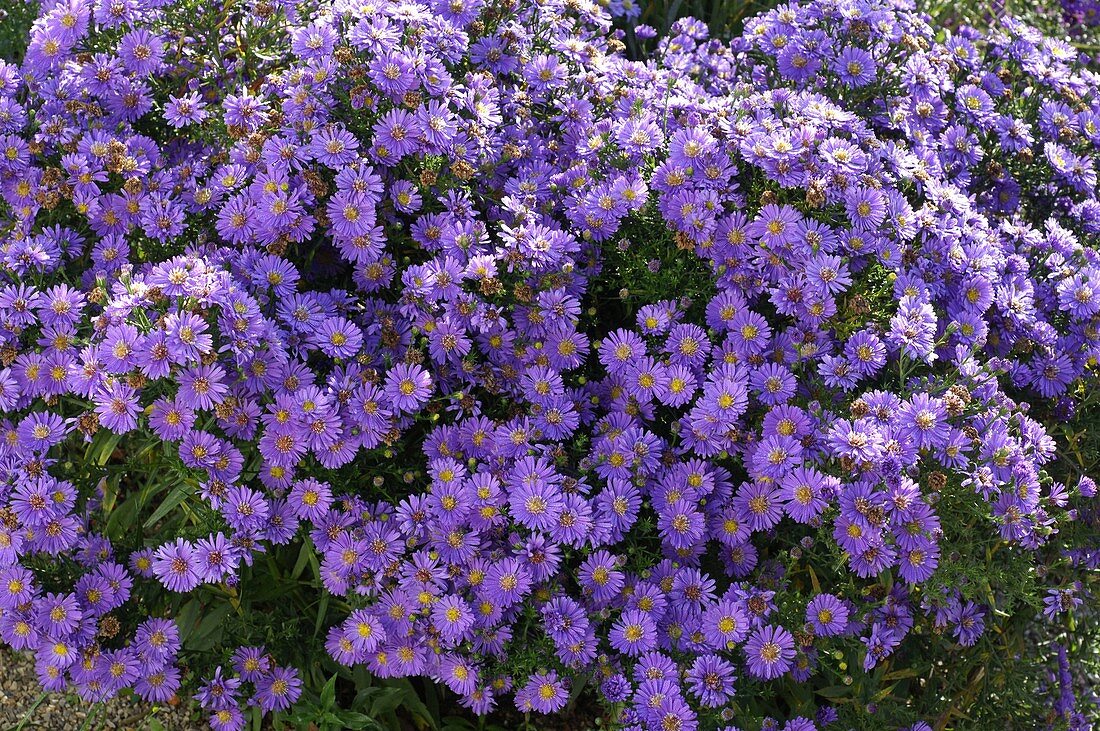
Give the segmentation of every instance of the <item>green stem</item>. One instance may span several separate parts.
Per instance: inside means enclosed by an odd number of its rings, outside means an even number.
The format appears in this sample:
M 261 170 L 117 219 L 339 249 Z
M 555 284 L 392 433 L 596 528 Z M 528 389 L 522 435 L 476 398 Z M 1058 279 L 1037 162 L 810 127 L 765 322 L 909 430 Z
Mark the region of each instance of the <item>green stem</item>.
M 12 731 L 21 731 L 29 720 L 39 705 L 46 699 L 49 694 L 48 692 L 42 692 L 36 699 L 24 715 L 20 722 Z

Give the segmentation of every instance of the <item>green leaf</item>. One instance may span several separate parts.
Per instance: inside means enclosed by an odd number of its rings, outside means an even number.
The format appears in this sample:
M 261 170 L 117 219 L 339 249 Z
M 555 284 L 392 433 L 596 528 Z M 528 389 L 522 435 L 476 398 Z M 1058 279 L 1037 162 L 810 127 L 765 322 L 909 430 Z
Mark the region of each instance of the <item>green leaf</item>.
M 148 528 L 154 524 L 189 497 L 193 491 L 193 487 L 187 482 L 180 482 L 170 493 L 143 525 L 144 528 Z
M 197 599 L 190 599 L 176 615 L 176 620 L 179 627 L 181 641 L 186 641 L 194 631 L 196 622 L 201 611 L 201 607 Z
M 332 707 L 335 700 L 335 686 L 338 675 L 333 675 L 328 681 L 323 688 L 320 695 L 320 703 L 321 707 L 326 709 Z
M 99 466 L 105 465 L 110 459 L 123 435 L 106 430 L 100 430 L 93 439 L 86 452 L 86 459 Z
M 377 717 L 393 711 L 402 705 L 406 695 L 406 691 L 402 688 L 396 687 L 388 687 L 383 689 L 374 700 L 371 706 L 370 715 Z
M 382 731 L 383 727 L 374 719 L 364 714 L 352 711 L 347 711 L 340 714 L 338 718 L 344 728 L 350 729 L 358 731 L 366 729 L 376 729 Z
M 303 543 L 299 552 L 297 560 L 289 578 L 296 581 L 301 575 L 310 563 L 310 558 L 313 551 L 311 542 L 307 540 Z
M 138 510 L 138 495 L 133 495 L 111 511 L 106 527 L 106 533 L 109 538 L 116 541 L 122 539 L 132 530 Z
M 396 678 L 394 679 L 384 679 L 380 681 L 382 685 L 401 688 L 405 694 L 403 705 L 413 717 L 414 721 L 419 721 L 418 727 L 429 727 L 433 729 L 439 728 L 435 718 L 419 695 L 408 678 Z
M 331 599 L 331 595 L 325 592 L 320 599 L 318 606 L 318 610 L 315 622 L 315 627 L 314 638 L 318 635 L 324 623 L 329 603 Z
M 815 691 L 816 694 L 832 699 L 840 699 L 845 698 L 851 695 L 851 687 L 843 685 L 836 685 L 819 689 Z
M 188 648 L 194 650 L 206 650 L 213 646 L 221 636 L 223 629 L 223 622 L 231 610 L 231 606 L 226 602 L 216 607 L 203 618 L 187 644 Z

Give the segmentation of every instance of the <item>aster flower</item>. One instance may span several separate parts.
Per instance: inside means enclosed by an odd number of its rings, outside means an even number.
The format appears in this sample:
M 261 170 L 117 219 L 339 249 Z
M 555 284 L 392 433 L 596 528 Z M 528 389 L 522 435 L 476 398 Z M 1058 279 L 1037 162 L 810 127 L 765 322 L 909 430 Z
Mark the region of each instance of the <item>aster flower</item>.
M 170 96 L 164 108 L 164 118 L 172 127 L 181 128 L 191 124 L 201 123 L 207 116 L 206 106 L 198 92 L 193 91 L 179 96 Z
M 814 597 L 806 607 L 806 621 L 810 624 L 817 635 L 824 636 L 833 636 L 843 633 L 847 626 L 849 613 L 846 605 L 834 596 L 830 594 L 821 594 Z
M 852 46 L 848 46 L 841 51 L 834 63 L 833 69 L 845 84 L 852 87 L 861 87 L 870 83 L 875 79 L 876 65 L 871 55 L 862 49 Z
M 568 699 L 568 694 L 563 683 L 558 677 L 556 671 L 550 671 L 546 673 L 538 673 L 530 676 L 524 687 L 517 692 L 516 705 L 521 710 L 534 710 L 544 714 L 552 713 L 564 707 Z
M 689 670 L 686 678 L 692 693 L 698 698 L 703 706 L 714 708 L 719 707 L 726 703 L 733 694 L 736 676 L 734 666 L 716 655 L 701 655 L 694 660 Z
M 624 612 L 613 625 L 609 636 L 612 647 L 618 651 L 633 657 L 655 648 L 656 644 L 657 628 L 653 621 L 648 614 L 637 610 L 629 610 Z
M 751 676 L 767 680 L 779 677 L 791 669 L 795 653 L 793 637 L 783 627 L 768 625 L 759 628 L 751 634 L 745 644 L 744 649 L 748 663 L 746 668 Z
M 179 592 L 189 591 L 200 583 L 201 577 L 194 556 L 193 546 L 182 538 L 177 538 L 175 542 L 160 547 L 155 553 L 152 566 L 152 570 L 168 589 Z
M 782 517 L 783 511 L 783 504 L 778 490 L 773 482 L 756 481 L 744 483 L 738 491 L 734 503 L 752 530 L 765 530 L 777 524 Z
M 266 675 L 256 681 L 256 699 L 262 709 L 266 712 L 274 710 L 284 710 L 296 702 L 301 694 L 302 684 L 297 671 L 291 668 L 275 667 Z
M 428 373 L 421 366 L 399 363 L 388 372 L 385 379 L 385 394 L 396 409 L 407 412 L 415 411 L 430 397 L 432 381 Z
M 236 694 L 242 682 L 239 678 L 223 676 L 223 668 L 219 665 L 215 670 L 212 677 L 204 681 L 195 697 L 203 708 L 209 710 L 219 710 L 236 708 Z
M 99 416 L 100 424 L 114 432 L 120 434 L 125 433 L 137 428 L 140 409 L 136 392 L 130 387 L 117 381 L 112 381 L 96 395 L 96 412 Z
M 828 504 L 828 492 L 835 488 L 835 479 L 824 476 L 813 468 L 796 467 L 781 478 L 780 485 L 785 502 L 784 509 L 793 520 L 802 523 L 808 523 L 819 516 Z

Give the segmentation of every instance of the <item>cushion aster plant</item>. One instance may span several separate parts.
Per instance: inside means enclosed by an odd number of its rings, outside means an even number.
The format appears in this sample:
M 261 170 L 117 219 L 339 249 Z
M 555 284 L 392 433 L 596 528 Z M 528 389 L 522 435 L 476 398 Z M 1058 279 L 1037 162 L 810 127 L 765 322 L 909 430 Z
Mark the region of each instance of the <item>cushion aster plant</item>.
M 0 65 L 0 192 L 3 196 L 0 493 L 0 638 L 35 655 L 42 685 L 100 701 L 128 688 L 152 702 L 192 693 L 216 729 L 242 729 L 250 716 L 364 727 L 363 714 L 334 710 L 337 682 L 369 700 L 392 678 L 426 677 L 479 716 L 508 703 L 524 714 L 559 713 L 580 693 L 622 729 L 965 727 L 1010 712 L 1038 725 L 1085 728 L 1096 709 L 1070 656 L 1095 661 L 1096 490 L 1083 459 L 1058 444 L 1075 412 L 1088 412 L 1100 308 L 1100 256 L 1087 244 L 1100 230 L 1096 185 L 1098 81 L 1069 47 L 1010 19 L 986 36 L 967 29 L 939 36 L 909 4 L 876 0 L 790 4 L 755 18 L 732 44 L 709 40 L 701 23 L 681 20 L 643 62 L 629 60 L 603 9 L 580 2 L 436 2 L 87 3 L 43 3 L 22 66 Z M 406 712 L 431 725 L 431 711 L 411 701 Z

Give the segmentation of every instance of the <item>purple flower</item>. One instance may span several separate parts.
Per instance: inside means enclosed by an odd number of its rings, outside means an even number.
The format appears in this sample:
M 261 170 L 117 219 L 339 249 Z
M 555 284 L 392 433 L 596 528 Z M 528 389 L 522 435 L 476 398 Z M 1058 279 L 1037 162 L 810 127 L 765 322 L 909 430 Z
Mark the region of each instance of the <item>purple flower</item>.
M 290 707 L 301 695 L 302 683 L 296 670 L 291 668 L 275 667 L 266 675 L 256 681 L 256 699 L 261 709 L 266 712 L 277 710 L 284 710 Z
M 206 106 L 197 92 L 192 92 L 177 96 L 171 96 L 165 106 L 164 113 L 164 118 L 172 127 L 181 128 L 191 124 L 201 123 L 207 116 Z
M 781 478 L 780 484 L 785 503 L 784 507 L 788 515 L 794 520 L 801 523 L 809 523 L 820 515 L 828 504 L 829 493 L 835 488 L 837 481 L 820 473 L 812 468 L 796 467 Z
M 195 588 L 201 581 L 201 576 L 195 560 L 193 545 L 181 538 L 177 538 L 174 543 L 165 544 L 155 551 L 152 569 L 159 580 L 169 589 L 179 592 L 186 592 Z
M 228 385 L 224 382 L 227 374 L 219 365 L 203 365 L 193 368 L 187 369 L 180 374 L 179 381 L 180 386 L 178 398 L 181 403 L 189 407 L 201 410 L 212 410 L 216 404 L 220 404 L 228 392 Z
M 100 423 L 106 428 L 118 434 L 125 433 L 137 428 L 140 406 L 136 393 L 133 388 L 117 381 L 112 381 L 96 395 L 96 412 L 99 416 Z
M 415 412 L 423 404 L 427 401 L 431 393 L 432 381 L 429 373 L 419 366 L 399 363 L 387 372 L 385 380 L 385 394 L 394 408 L 407 413 Z
M 451 644 L 456 644 L 465 639 L 474 621 L 474 617 L 468 604 L 458 596 L 448 596 L 433 605 L 431 614 L 433 623 L 439 630 L 442 637 Z
M 689 670 L 686 679 L 692 692 L 704 707 L 716 708 L 723 705 L 734 695 L 735 667 L 717 655 L 709 654 L 696 657 Z
M 650 616 L 642 611 L 634 610 L 629 610 L 624 612 L 613 625 L 609 637 L 611 645 L 617 651 L 633 657 L 644 653 L 656 647 L 657 628 Z
M 213 676 L 201 685 L 198 692 L 194 697 L 205 710 L 220 710 L 236 708 L 237 701 L 236 696 L 241 684 L 241 679 L 233 677 L 223 677 L 223 667 L 219 666 L 215 669 Z
M 540 713 L 547 714 L 562 709 L 568 700 L 568 694 L 563 683 L 553 670 L 546 673 L 540 673 L 530 676 L 526 684 L 516 693 L 516 706 L 522 711 L 534 710 Z
M 834 62 L 833 69 L 847 86 L 858 88 L 867 85 L 874 80 L 876 72 L 876 65 L 870 54 L 860 48 L 849 46 L 842 50 Z
M 767 680 L 778 678 L 792 668 L 792 662 L 795 656 L 795 647 L 794 640 L 790 633 L 781 626 L 766 625 L 758 628 L 750 636 L 744 646 L 748 672 L 755 677 Z
M 846 605 L 831 594 L 820 594 L 812 599 L 806 607 L 806 621 L 812 626 L 815 633 L 821 636 L 831 636 L 842 634 L 847 627 L 849 613 Z

